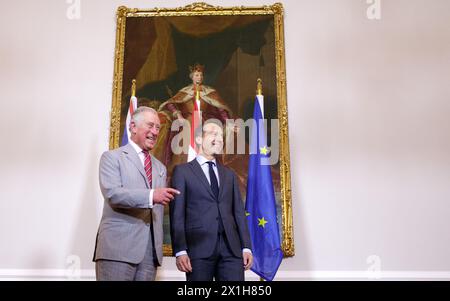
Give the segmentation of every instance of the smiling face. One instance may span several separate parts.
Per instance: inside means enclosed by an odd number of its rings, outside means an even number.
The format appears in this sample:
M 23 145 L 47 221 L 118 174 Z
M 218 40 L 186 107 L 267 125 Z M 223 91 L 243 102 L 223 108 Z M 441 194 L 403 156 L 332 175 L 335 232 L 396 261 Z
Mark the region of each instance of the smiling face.
M 191 78 L 193 82 L 194 85 L 201 84 L 202 84 L 203 80 L 203 72 L 199 71 L 196 71 L 191 74 Z
M 204 155 L 207 159 L 211 159 L 214 155 L 222 153 L 223 145 L 223 131 L 221 127 L 217 124 L 213 123 L 206 123 L 203 127 L 203 132 L 202 136 L 197 136 L 196 141 L 200 146 L 200 153 Z
M 139 114 L 135 120 L 131 121 L 130 126 L 131 136 L 131 140 L 137 144 L 141 149 L 149 151 L 154 148 L 160 129 L 160 121 L 157 114 L 153 112 L 149 111 L 144 111 Z

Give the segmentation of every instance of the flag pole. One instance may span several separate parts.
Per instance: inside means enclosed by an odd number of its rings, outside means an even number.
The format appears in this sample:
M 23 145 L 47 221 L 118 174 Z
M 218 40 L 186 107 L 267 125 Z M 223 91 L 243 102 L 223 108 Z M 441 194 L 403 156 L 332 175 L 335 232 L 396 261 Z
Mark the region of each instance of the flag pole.
M 262 89 L 262 82 L 261 78 L 258 78 L 257 81 L 257 86 L 256 93 L 259 105 L 261 110 L 262 120 L 264 120 L 264 103 Z
M 257 80 L 257 89 L 256 91 L 257 95 L 262 95 L 262 81 L 259 77 Z
M 136 91 L 136 79 L 133 79 L 132 82 L 132 90 L 131 88 L 132 92 L 132 97 L 135 97 Z

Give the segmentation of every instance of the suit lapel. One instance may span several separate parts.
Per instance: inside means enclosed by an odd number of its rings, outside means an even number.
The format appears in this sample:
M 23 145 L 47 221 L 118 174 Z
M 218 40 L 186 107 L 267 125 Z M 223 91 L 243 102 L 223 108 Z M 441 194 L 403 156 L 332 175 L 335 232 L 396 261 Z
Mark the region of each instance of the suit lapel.
M 210 185 L 200 165 L 196 159 L 193 160 L 189 162 L 189 164 L 193 172 L 200 180 L 206 190 L 209 191 L 210 195 L 215 199 L 215 197 L 213 193 Z
M 124 148 L 123 152 L 124 152 L 126 156 L 135 166 L 139 171 L 144 178 L 146 182 L 147 187 L 150 187 L 143 165 L 138 155 L 134 149 L 130 144 L 127 144 Z
M 157 159 L 152 155 L 151 154 L 152 166 L 152 180 L 153 184 L 151 188 L 165 187 L 164 186 L 165 183 L 163 183 L 161 182 L 163 177 L 163 171 L 159 169 L 159 165 L 156 162 Z

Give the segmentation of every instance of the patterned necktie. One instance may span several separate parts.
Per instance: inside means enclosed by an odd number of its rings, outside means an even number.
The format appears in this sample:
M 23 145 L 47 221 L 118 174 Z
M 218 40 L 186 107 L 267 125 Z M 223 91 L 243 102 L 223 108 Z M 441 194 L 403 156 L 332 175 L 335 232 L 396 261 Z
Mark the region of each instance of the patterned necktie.
M 142 151 L 145 157 L 144 162 L 144 167 L 147 177 L 150 187 L 151 189 L 152 185 L 152 164 L 150 155 L 148 151 L 146 150 L 144 150 Z
M 155 237 L 153 223 L 153 210 L 151 210 L 150 213 L 150 228 L 151 234 L 152 248 L 152 252 L 153 262 L 155 266 L 160 266 L 157 256 L 155 242 Z M 147 150 L 143 150 L 144 158 L 145 156 L 144 163 L 144 167 L 150 187 L 151 189 L 152 187 L 152 167 L 151 158 L 149 153 Z
M 210 182 L 211 188 L 216 198 L 216 200 L 218 200 L 219 194 L 219 190 L 218 181 L 215 173 L 213 167 L 214 164 L 215 166 L 215 163 L 211 161 L 207 161 L 207 162 L 209 166 L 209 172 Z

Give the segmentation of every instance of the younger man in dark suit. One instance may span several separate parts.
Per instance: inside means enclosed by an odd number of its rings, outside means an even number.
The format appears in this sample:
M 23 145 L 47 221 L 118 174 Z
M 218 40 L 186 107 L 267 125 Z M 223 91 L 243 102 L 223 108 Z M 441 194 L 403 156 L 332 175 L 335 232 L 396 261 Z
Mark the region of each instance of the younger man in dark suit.
M 187 281 L 210 281 L 214 278 L 219 281 L 244 281 L 244 271 L 251 267 L 253 259 L 251 251 L 251 243 L 243 205 L 236 176 L 231 170 L 219 164 L 213 156 L 222 152 L 223 144 L 223 135 L 222 126 L 218 120 L 209 120 L 204 123 L 203 127 L 196 131 L 195 141 L 199 147 L 199 153 L 195 159 L 187 163 L 176 166 L 172 176 L 172 187 L 180 192 L 170 205 L 171 234 L 173 251 L 176 257 L 177 269 L 186 273 Z

